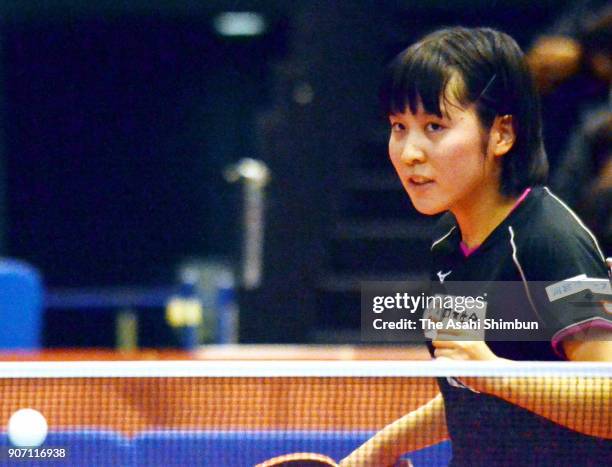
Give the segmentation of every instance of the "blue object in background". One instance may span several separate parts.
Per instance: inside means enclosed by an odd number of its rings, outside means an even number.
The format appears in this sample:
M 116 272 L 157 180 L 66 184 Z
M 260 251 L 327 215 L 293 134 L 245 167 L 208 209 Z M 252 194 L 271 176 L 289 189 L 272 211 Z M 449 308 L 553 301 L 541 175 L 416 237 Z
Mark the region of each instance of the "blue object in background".
M 216 316 L 217 322 L 216 341 L 220 344 L 236 344 L 239 340 L 239 314 L 238 305 L 236 300 L 235 281 L 232 271 L 228 269 L 221 272 L 217 278 L 216 283 Z
M 374 432 L 362 431 L 316 431 L 302 430 L 277 431 L 273 430 L 253 431 L 160 431 L 141 432 L 132 441 L 135 451 L 136 467 L 166 467 L 170 465 L 184 465 L 204 467 L 249 467 L 273 457 L 294 452 L 313 452 L 326 455 L 338 461 L 346 456 L 375 434 Z M 421 450 L 409 453 L 404 457 L 412 460 L 414 467 L 447 467 L 451 456 L 451 443 L 447 441 Z
M 236 344 L 239 340 L 239 313 L 235 283 L 235 276 L 229 262 L 212 258 L 205 259 L 195 259 L 181 265 L 179 269 L 179 279 L 181 286 L 179 296 L 184 299 L 196 300 L 200 302 L 202 310 L 202 320 L 198 324 L 200 328 L 200 344 Z
M 196 273 L 187 271 L 182 279 L 180 287 L 179 298 L 186 314 L 186 320 L 180 328 L 180 340 L 182 349 L 190 351 L 197 349 L 199 345 L 199 337 L 198 328 L 202 325 L 203 311 L 202 300 L 197 285 L 198 277 Z
M 13 349 L 34 350 L 40 348 L 42 331 L 42 287 L 40 275 L 36 269 L 22 261 L 7 259 L 0 259 L 0 349 Z
M 452 446 L 451 441 L 446 441 L 415 451 L 409 453 L 401 458 L 409 459 L 415 467 L 423 466 L 440 467 L 445 467 L 449 465 L 452 457 Z
M 0 448 L 2 452 L 0 459 L 0 466 L 45 467 L 82 467 L 86 466 L 97 467 L 130 467 L 136 465 L 134 448 L 127 438 L 113 431 L 97 430 L 83 430 L 79 431 L 66 431 L 50 432 L 42 446 L 38 447 L 38 454 L 34 451 L 25 451 L 22 458 L 10 457 L 8 450 L 11 446 L 6 433 L 0 433 Z M 43 458 L 34 456 L 41 456 L 40 452 L 44 450 L 58 450 L 65 449 L 61 454 L 57 451 L 51 456 Z
M 250 467 L 272 457 L 293 452 L 314 452 L 327 455 L 337 460 L 343 458 L 372 436 L 375 432 L 361 431 L 322 431 L 298 430 L 278 431 L 274 430 L 216 431 L 158 430 L 142 432 L 131 438 L 112 431 L 87 429 L 83 430 L 51 431 L 40 449 L 65 449 L 66 458 L 37 458 L 9 459 L 7 450 L 10 446 L 6 433 L 0 432 L 0 466 L 21 465 L 31 467 L 78 467 L 85 466 L 108 467 L 164 467 L 175 466 L 206 467 Z M 416 467 L 448 467 L 451 455 L 451 443 L 447 441 L 406 455 Z
M 143 432 L 134 438 L 138 467 L 164 467 L 171 464 L 205 467 L 251 467 L 272 457 L 295 452 L 314 452 L 330 456 L 335 459 L 343 458 L 368 439 L 373 433 L 366 432 L 286 431 L 250 431 L 157 431 Z

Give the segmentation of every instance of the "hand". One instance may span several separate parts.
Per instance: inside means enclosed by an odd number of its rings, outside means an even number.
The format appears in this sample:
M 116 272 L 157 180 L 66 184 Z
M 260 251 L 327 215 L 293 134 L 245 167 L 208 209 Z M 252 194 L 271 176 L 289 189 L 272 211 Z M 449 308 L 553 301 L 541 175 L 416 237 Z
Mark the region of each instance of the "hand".
M 436 358 L 458 360 L 478 360 L 482 361 L 489 360 L 495 360 L 499 359 L 482 339 L 478 340 L 462 340 L 470 336 L 464 331 L 453 332 L 451 329 L 438 333 L 436 340 L 433 340 L 432 343 L 435 349 L 434 355 Z

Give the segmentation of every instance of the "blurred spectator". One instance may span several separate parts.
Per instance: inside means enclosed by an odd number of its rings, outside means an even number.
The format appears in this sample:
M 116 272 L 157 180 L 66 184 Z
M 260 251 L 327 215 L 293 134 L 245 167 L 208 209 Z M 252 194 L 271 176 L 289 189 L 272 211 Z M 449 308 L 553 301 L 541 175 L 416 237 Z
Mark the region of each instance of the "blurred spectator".
M 612 82 L 612 6 L 607 6 L 599 17 L 586 23 L 580 37 L 583 64 L 593 80 L 601 84 L 607 93 L 598 100 L 585 101 L 582 106 L 579 125 L 570 133 L 569 142 L 560 157 L 558 169 L 554 174 L 551 184 L 555 190 L 570 206 L 575 208 L 594 231 L 608 251 L 612 243 L 611 239 L 612 185 L 612 165 L 611 161 L 612 117 L 610 102 L 610 86 Z
M 552 177 L 557 173 L 561 156 L 565 152 L 570 136 L 577 126 L 582 124 L 585 111 L 607 100 L 609 82 L 600 78 L 594 73 L 591 65 L 592 57 L 585 41 L 587 37 L 586 31 L 593 28 L 593 24 L 610 11 L 610 2 L 599 0 L 583 0 L 571 3 L 547 32 L 538 37 L 526 55 L 542 97 L 542 108 L 544 127 L 544 138 L 549 160 Z
M 562 168 L 563 178 L 565 185 L 564 196 L 575 193 L 575 198 L 571 198 L 582 218 L 593 231 L 608 255 L 612 246 L 612 120 L 612 114 L 609 110 L 601 113 L 586 121 L 581 133 L 577 134 L 575 140 L 575 153 L 569 153 Z M 584 179 L 584 185 L 580 182 Z
M 527 56 L 528 63 L 531 69 L 540 93 L 544 96 L 555 90 L 558 86 L 569 78 L 575 75 L 579 71 L 582 54 L 582 48 L 578 40 L 571 37 L 559 35 L 551 35 L 549 36 L 540 36 L 536 41 L 530 50 Z

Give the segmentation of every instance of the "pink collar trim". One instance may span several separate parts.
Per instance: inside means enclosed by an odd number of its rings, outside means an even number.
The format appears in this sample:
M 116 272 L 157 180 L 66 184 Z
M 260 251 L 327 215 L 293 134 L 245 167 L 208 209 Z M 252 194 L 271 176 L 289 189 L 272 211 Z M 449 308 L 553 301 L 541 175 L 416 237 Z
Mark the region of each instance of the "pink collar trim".
M 532 188 L 530 187 L 526 189 L 516 202 L 511 210 L 509 214 L 513 212 L 524 200 L 528 195 L 530 192 Z
M 472 254 L 482 245 L 477 245 L 470 249 L 462 240 L 460 243 L 460 248 L 465 258 L 469 257 Z M 530 192 L 532 188 L 530 187 L 523 192 L 514 205 L 508 215 L 509 215 L 523 202 Z
M 469 248 L 462 240 L 460 243 L 460 247 L 464 257 L 466 258 L 468 257 L 477 250 L 480 246 L 481 245 L 477 245 L 472 248 Z

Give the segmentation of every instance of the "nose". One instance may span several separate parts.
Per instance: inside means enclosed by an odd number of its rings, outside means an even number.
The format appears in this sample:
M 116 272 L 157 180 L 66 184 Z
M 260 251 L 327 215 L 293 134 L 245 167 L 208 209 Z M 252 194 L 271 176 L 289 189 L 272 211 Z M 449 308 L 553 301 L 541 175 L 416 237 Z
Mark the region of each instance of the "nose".
M 422 163 L 425 159 L 425 155 L 423 150 L 410 142 L 406 142 L 402 150 L 401 157 L 401 162 L 407 165 L 412 165 L 416 163 Z

